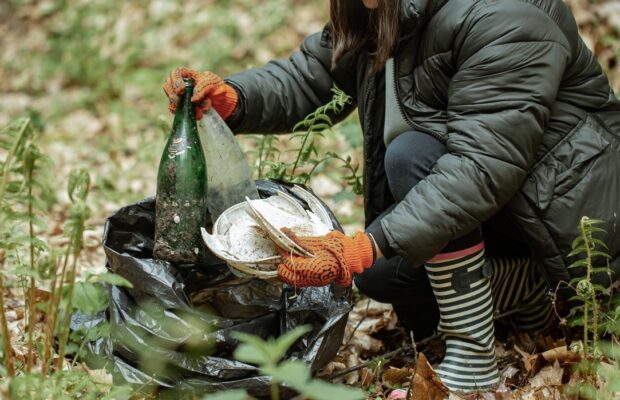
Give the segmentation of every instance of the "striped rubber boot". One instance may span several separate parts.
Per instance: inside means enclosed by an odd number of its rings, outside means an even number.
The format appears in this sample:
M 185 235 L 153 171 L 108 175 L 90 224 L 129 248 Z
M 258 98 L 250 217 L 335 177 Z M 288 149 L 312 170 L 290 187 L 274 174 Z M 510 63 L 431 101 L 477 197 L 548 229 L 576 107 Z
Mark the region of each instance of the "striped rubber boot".
M 491 258 L 490 261 L 493 268 L 491 283 L 494 301 L 494 307 L 497 312 L 504 312 L 516 309 L 520 310 L 511 317 L 518 329 L 536 332 L 548 327 L 552 318 L 552 305 L 546 294 L 547 285 L 542 276 L 536 269 L 536 262 L 530 258 Z
M 438 330 L 444 334 L 446 341 L 446 354 L 444 360 L 436 369 L 443 383 L 450 389 L 468 392 L 487 389 L 500 382 L 495 355 L 494 340 L 493 305 L 490 282 L 483 274 L 485 261 L 484 243 L 482 243 L 462 251 L 440 254 L 426 263 L 425 267 L 439 308 L 440 318 Z

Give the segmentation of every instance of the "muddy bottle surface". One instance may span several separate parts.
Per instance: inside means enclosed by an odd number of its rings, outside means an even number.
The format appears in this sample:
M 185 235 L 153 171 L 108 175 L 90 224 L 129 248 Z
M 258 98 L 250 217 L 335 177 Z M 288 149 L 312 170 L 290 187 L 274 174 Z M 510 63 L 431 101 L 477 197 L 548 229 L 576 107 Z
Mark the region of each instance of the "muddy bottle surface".
M 200 234 L 200 227 L 206 224 L 207 212 L 205 196 L 207 190 L 206 173 L 206 164 L 196 125 L 194 108 L 190 100 L 194 89 L 194 80 L 185 78 L 185 92 L 180 101 L 175 116 L 171 132 L 160 161 L 158 172 L 156 202 L 156 217 L 154 258 L 178 264 L 197 263 L 204 248 Z

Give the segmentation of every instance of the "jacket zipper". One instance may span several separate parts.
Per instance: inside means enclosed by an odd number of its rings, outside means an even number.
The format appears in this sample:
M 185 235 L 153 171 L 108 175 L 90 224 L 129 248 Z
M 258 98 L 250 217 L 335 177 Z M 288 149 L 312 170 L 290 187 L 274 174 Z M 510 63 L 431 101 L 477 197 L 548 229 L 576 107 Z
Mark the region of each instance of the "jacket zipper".
M 366 181 L 366 176 L 370 158 L 368 155 L 369 149 L 368 139 L 372 134 L 372 124 L 367 124 L 367 120 L 368 106 L 370 96 L 371 88 L 371 83 L 374 84 L 374 75 L 366 77 L 366 87 L 364 95 L 363 105 L 364 109 L 362 124 L 367 125 L 366 128 L 367 130 L 364 135 L 364 146 L 363 150 L 364 156 L 364 162 L 363 177 L 365 183 Z M 364 184 L 364 196 L 365 208 L 366 206 L 366 201 L 371 197 L 366 196 L 367 192 L 367 186 L 368 185 Z M 367 72 L 367 69 L 370 64 L 368 62 L 365 73 Z
M 399 67 L 398 58 L 399 51 L 400 45 L 400 41 L 396 48 L 393 59 L 394 64 L 392 82 L 396 98 L 396 102 L 398 106 L 399 111 L 404 120 L 414 129 L 421 131 L 430 135 L 444 144 L 446 144 L 446 138 L 429 129 L 422 126 L 414 122 L 405 111 L 401 100 L 400 95 L 399 87 L 397 77 L 399 76 L 398 71 L 398 65 Z
M 371 68 L 371 63 L 372 62 L 368 61 L 366 67 L 365 73 L 367 77 L 366 80 L 366 87 L 365 91 L 363 104 L 364 108 L 364 119 L 363 123 L 366 124 L 366 115 L 368 112 L 368 105 L 371 89 L 371 82 L 374 86 L 375 80 L 375 74 L 368 75 L 368 68 Z M 372 124 L 368 124 L 367 128 L 370 132 Z

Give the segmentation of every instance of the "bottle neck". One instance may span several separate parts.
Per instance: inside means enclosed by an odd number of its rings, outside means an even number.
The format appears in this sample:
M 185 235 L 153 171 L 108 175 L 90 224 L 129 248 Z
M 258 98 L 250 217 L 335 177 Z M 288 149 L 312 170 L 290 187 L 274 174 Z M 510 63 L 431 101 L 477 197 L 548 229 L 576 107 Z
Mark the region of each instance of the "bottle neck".
M 180 100 L 175 117 L 174 125 L 183 120 L 190 121 L 195 121 L 195 111 L 191 100 L 193 93 L 195 84 L 193 79 L 189 78 L 184 78 L 185 86 L 185 91 Z

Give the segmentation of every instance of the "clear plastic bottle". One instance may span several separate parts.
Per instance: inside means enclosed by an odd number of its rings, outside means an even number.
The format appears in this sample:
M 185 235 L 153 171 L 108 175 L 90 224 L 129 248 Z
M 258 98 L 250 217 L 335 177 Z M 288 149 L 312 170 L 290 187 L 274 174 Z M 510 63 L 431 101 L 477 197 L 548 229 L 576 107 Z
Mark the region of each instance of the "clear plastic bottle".
M 227 125 L 213 108 L 210 108 L 198 122 L 198 130 L 206 161 L 207 169 L 207 194 L 206 198 L 207 206 L 213 222 L 229 207 L 244 201 L 246 197 L 253 199 L 259 198 L 258 192 L 252 176 L 252 171 L 244 157 L 242 151 L 233 134 Z

